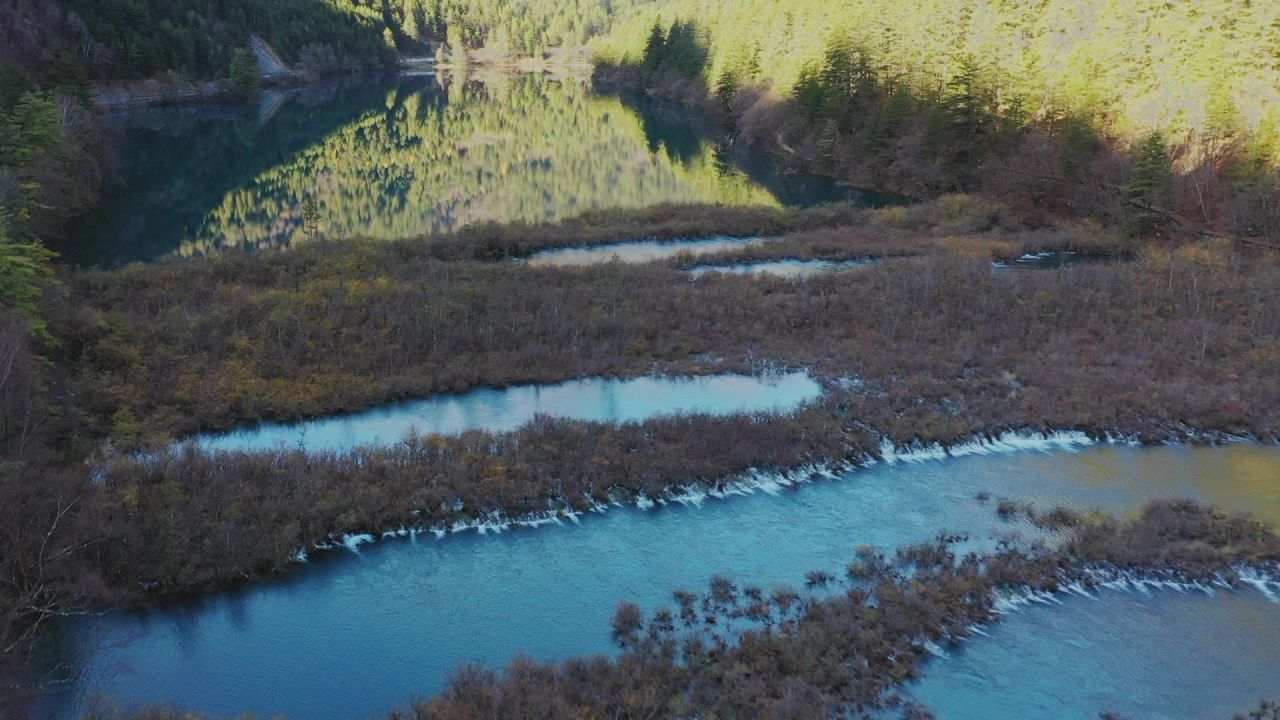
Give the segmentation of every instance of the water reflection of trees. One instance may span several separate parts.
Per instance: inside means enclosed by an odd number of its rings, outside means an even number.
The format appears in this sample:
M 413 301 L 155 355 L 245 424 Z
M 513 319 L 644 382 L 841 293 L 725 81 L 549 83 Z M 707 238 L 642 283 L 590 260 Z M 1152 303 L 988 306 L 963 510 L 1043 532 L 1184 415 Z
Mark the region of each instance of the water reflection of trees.
M 177 252 L 190 255 L 232 248 L 255 249 L 288 245 L 305 237 L 302 207 L 307 196 L 314 196 L 320 208 L 319 231 L 328 238 L 364 235 L 387 238 L 439 232 L 478 221 L 536 221 L 568 216 L 591 208 L 643 206 L 665 201 L 718 201 L 734 203 L 775 203 L 772 196 L 737 173 L 727 172 L 706 141 L 693 145 L 683 137 L 681 153 L 652 152 L 641 116 L 614 98 L 594 96 L 585 81 L 524 76 L 484 82 L 453 80 L 443 87 L 404 83 L 387 91 L 385 100 L 308 147 L 229 190 L 182 241 Z
M 74 238 L 58 247 L 67 259 L 78 262 L 114 263 L 138 259 L 150 259 L 171 253 L 194 229 L 202 226 L 210 209 L 217 206 L 232 189 L 245 185 L 270 167 L 284 163 L 344 125 L 363 115 L 363 109 L 384 101 L 384 89 L 344 85 L 310 86 L 273 110 L 246 106 L 211 106 L 150 109 L 109 117 L 105 124 L 119 149 L 99 206 L 78 222 Z

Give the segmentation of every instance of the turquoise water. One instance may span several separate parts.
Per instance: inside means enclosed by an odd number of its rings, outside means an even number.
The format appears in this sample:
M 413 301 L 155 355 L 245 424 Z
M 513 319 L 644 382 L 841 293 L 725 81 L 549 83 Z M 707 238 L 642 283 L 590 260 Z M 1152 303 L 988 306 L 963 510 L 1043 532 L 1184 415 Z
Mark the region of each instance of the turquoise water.
M 564 266 L 584 266 L 606 263 L 615 261 L 634 264 L 650 262 L 675 256 L 682 253 L 697 255 L 716 253 L 761 243 L 765 241 L 758 238 L 706 238 L 657 241 L 644 241 L 613 243 L 588 247 L 563 248 L 538 252 L 528 258 L 527 264 L 537 267 Z
M 662 415 L 701 413 L 725 415 L 744 412 L 769 412 L 790 410 L 821 395 L 823 388 L 803 371 L 782 374 L 758 376 L 728 374 L 702 377 L 645 377 L 630 379 L 587 378 L 550 385 L 532 385 L 503 388 L 483 388 L 456 395 L 441 395 L 421 400 L 401 402 L 354 414 L 296 423 L 266 423 L 224 434 L 197 436 L 194 441 L 212 450 L 246 450 L 301 446 L 311 450 L 346 450 L 361 445 L 395 443 L 410 433 L 454 435 L 470 430 L 511 431 L 541 415 L 578 420 L 617 423 L 640 421 Z
M 802 587 L 805 570 L 840 570 L 860 544 L 889 548 L 932 539 L 940 529 L 970 532 L 970 548 L 992 548 L 997 534 L 1035 529 L 998 520 L 993 506 L 1000 497 L 1125 513 L 1156 497 L 1187 496 L 1280 521 L 1280 448 L 1249 445 L 1208 448 L 1076 447 L 1064 442 L 1061 449 L 882 464 L 796 487 L 649 509 L 618 508 L 571 523 L 482 535 L 471 530 L 437 539 L 430 534 L 319 554 L 280 579 L 142 612 L 119 612 L 66 627 L 58 655 L 81 673 L 82 680 L 44 709 L 64 718 L 98 692 L 129 702 L 163 702 L 227 716 L 246 710 L 309 720 L 367 717 L 439 690 L 460 661 L 500 665 L 519 652 L 547 659 L 610 651 L 609 620 L 619 600 L 632 599 L 651 609 L 669 603 L 672 588 L 703 587 L 712 575 L 723 574 L 768 587 L 780 582 Z M 991 690 L 1033 696 L 1045 710 L 1020 717 L 1080 718 L 1150 700 L 1162 717 L 1203 717 L 1195 683 L 1211 686 L 1212 706 L 1244 710 L 1265 694 L 1280 695 L 1280 673 L 1273 673 L 1280 605 L 1245 595 L 1186 599 L 1170 591 L 1152 600 L 1115 593 L 1101 601 L 1083 599 L 1027 609 L 951 656 L 928 664 L 938 683 L 922 682 L 915 691 L 940 710 L 939 717 L 976 717 Z M 1172 628 L 1189 638 L 1185 646 L 1166 646 Z M 996 710 L 1011 708 L 1002 696 L 989 698 Z
M 310 239 L 301 208 L 311 198 L 319 211 L 315 234 L 336 239 L 360 236 L 387 239 L 445 232 L 476 222 L 539 222 L 577 215 L 591 209 L 644 207 L 665 202 L 699 202 L 741 205 L 796 206 L 843 200 L 883 205 L 881 198 L 821 178 L 777 173 L 763 153 L 741 152 L 728 159 L 694 114 L 676 107 L 631 103 L 593 91 L 589 78 L 490 73 L 483 77 L 421 76 L 378 78 L 264 94 L 258 103 L 144 109 L 112 114 L 105 120 L 113 156 L 107 167 L 99 205 L 72 229 L 71 237 L 57 246 L 66 261 L 82 265 L 111 265 L 170 257 L 287 247 Z
M 1149 594 L 1103 590 L 1094 599 L 1064 595 L 1061 606 L 1039 606 L 1014 613 L 982 635 L 945 650 L 948 657 L 931 661 L 924 680 L 910 688 L 910 695 L 932 709 L 942 720 L 1023 720 L 1027 718 L 1090 718 L 1108 710 L 1131 720 L 1167 720 L 1186 718 L 1226 720 L 1255 707 L 1260 700 L 1280 698 L 1280 605 L 1255 590 L 1217 593 L 1213 598 L 1199 592 L 1185 593 L 1169 590 Z
M 721 265 L 705 265 L 692 268 L 689 272 L 692 276 L 697 277 L 710 273 L 718 273 L 748 275 L 764 275 L 795 279 L 803 279 L 819 275 L 853 269 L 871 263 L 867 260 L 834 261 L 786 259 L 774 261 L 749 262 Z

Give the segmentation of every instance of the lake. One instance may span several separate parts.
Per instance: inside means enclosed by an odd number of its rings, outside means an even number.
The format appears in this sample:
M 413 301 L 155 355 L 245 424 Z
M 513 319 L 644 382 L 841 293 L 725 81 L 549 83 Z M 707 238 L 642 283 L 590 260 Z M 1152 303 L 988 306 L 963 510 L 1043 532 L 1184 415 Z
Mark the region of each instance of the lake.
M 195 442 L 209 450 L 249 450 L 300 446 L 312 451 L 343 450 L 363 445 L 395 443 L 409 433 L 455 435 L 470 430 L 501 432 L 516 430 L 540 415 L 576 420 L 614 423 L 639 422 L 656 416 L 694 413 L 720 415 L 790 410 L 823 394 L 821 386 L 805 372 L 792 372 L 758 376 L 727 374 L 697 377 L 588 378 L 555 384 L 476 389 L 472 391 L 384 405 L 364 412 L 295 423 L 265 423 L 228 433 L 195 437 Z
M 64 628 L 53 653 L 82 672 L 82 681 L 44 709 L 64 718 L 100 691 L 130 702 L 163 702 L 228 716 L 245 710 L 318 720 L 369 716 L 438 690 L 461 661 L 501 665 L 518 652 L 544 659 L 610 651 L 609 620 L 619 600 L 634 599 L 650 610 L 668 602 L 673 588 L 702 586 L 719 573 L 767 587 L 783 582 L 801 587 L 808 569 L 840 570 L 859 544 L 887 548 L 932 539 L 940 529 L 970 532 L 969 547 L 988 550 L 999 532 L 1036 530 L 997 519 L 994 502 L 1005 497 L 1052 505 L 1130 512 L 1149 499 L 1187 496 L 1280 522 L 1280 447 L 1240 444 L 1214 448 L 1089 446 L 1070 436 L 1048 449 L 880 464 L 846 473 L 837 480 L 653 509 L 618 508 L 571 523 L 482 535 L 471 530 L 437 539 L 430 534 L 323 553 L 279 579 L 145 611 L 119 612 Z M 1241 593 L 1229 597 L 1152 599 L 1114 593 L 1101 602 L 1087 599 L 1025 609 L 946 659 L 935 659 L 925 670 L 938 676 L 913 690 L 957 718 L 980 707 L 981 691 L 1018 685 L 1022 694 L 1053 685 L 1049 717 L 1092 717 L 1102 710 L 1150 700 L 1160 717 L 1196 716 L 1206 705 L 1187 689 L 1188 677 L 1213 685 L 1212 706 L 1244 710 L 1265 695 L 1280 696 L 1280 675 L 1268 661 L 1280 622 L 1280 605 Z M 1162 649 L 1167 625 L 1210 646 Z M 1054 652 L 1071 658 L 1072 668 L 1055 667 Z M 1123 678 L 1142 678 L 1148 685 L 1136 693 Z M 1093 678 L 1085 689 L 1074 684 L 1078 677 Z M 1138 655 L 1144 668 L 1126 667 Z
M 587 266 L 617 261 L 632 264 L 644 263 L 674 257 L 681 254 L 699 255 L 723 252 L 759 244 L 765 241 L 759 238 L 718 238 L 709 238 L 640 241 L 613 243 L 583 247 L 557 248 L 534 253 L 525 262 L 534 267 Z
M 1037 606 L 1013 613 L 981 635 L 945 649 L 948 657 L 931 661 L 924 679 L 910 688 L 910 695 L 930 707 L 940 720 L 1024 720 L 1028 718 L 1095 718 L 1107 710 L 1133 720 L 1156 720 L 1172 718 L 1215 718 L 1227 720 L 1280 693 L 1280 605 L 1253 589 L 1236 592 L 1154 592 L 1101 590 L 1094 599 L 1066 594 L 1059 605 Z
M 747 262 L 719 265 L 703 265 L 689 269 L 690 275 L 697 277 L 711 273 L 720 273 L 734 275 L 772 276 L 798 280 L 834 272 L 840 272 L 869 264 L 874 261 L 868 260 L 856 260 L 836 261 L 784 259 L 771 261 Z
M 721 498 L 689 497 L 651 509 L 620 507 L 543 527 L 409 537 L 317 554 L 285 575 L 240 589 L 67 623 L 46 639 L 46 658 L 73 668 L 79 681 L 46 699 L 41 713 L 72 718 L 100 693 L 131 703 L 162 702 L 223 716 L 246 712 L 321 720 L 370 716 L 440 689 L 461 662 L 501 665 L 520 652 L 543 660 L 611 651 L 609 618 L 622 599 L 655 610 L 679 587 L 701 587 L 717 573 L 765 586 L 802 583 L 807 569 L 840 570 L 859 544 L 887 549 L 934 538 L 939 531 L 967 532 L 969 549 L 992 549 L 1000 533 L 1040 531 L 996 517 L 996 498 L 1126 513 L 1157 497 L 1190 497 L 1280 523 L 1280 447 L 1237 444 L 1217 448 L 1097 446 L 1070 435 L 1052 442 L 1020 441 L 1023 452 L 978 451 L 947 459 L 904 458 L 797 486 L 770 485 Z M 388 238 L 445 232 L 478 221 L 551 221 L 592 209 L 686 202 L 803 206 L 840 199 L 878 205 L 883 199 L 815 177 L 778 174 L 770 157 L 720 144 L 695 115 L 676 107 L 597 94 L 585 78 L 497 74 L 482 78 L 400 77 L 266 93 L 254 104 L 139 110 L 112 115 L 107 124 L 116 149 L 100 203 L 59 249 L 73 264 L 100 265 L 289 247 L 315 236 Z M 1280 605 L 1255 590 L 1208 595 L 1108 591 L 1024 609 L 928 664 L 926 678 L 909 689 L 945 718 L 1090 717 L 1108 709 L 1145 717 L 1226 717 L 1280 693 Z M 742 376 L 573 380 L 558 385 L 494 388 L 395 404 L 352 415 L 291 424 L 266 424 L 199 439 L 208 447 L 249 449 L 287 445 L 329 450 L 396 440 L 409 430 L 454 434 L 470 429 L 511 430 L 539 414 L 622 423 L 675 412 L 780 412 L 821 394 L 812 378 L 794 372 L 769 379 Z M 562 250 L 533 257 L 530 265 L 652 260 L 679 252 L 711 252 L 759 241 L 751 238 L 717 238 Z M 717 268 L 720 272 L 779 272 L 795 278 L 844 267 L 784 261 Z M 1011 267 L 1057 267 L 1087 258 L 1064 253 L 1023 257 Z
M 74 226 L 71 238 L 57 247 L 69 263 L 110 265 L 168 257 L 285 247 L 310 237 L 302 211 L 308 198 L 316 202 L 315 232 L 329 238 L 364 236 L 385 239 L 443 232 L 478 221 L 551 221 L 591 209 L 644 207 L 662 202 L 705 202 L 765 205 L 809 205 L 843 199 L 882 205 L 885 199 L 812 176 L 777 173 L 769 156 L 721 146 L 694 113 L 667 105 L 628 101 L 594 92 L 588 78 L 490 73 L 481 78 L 425 75 L 371 79 L 264 94 L 260 102 L 193 107 L 141 109 L 109 115 L 105 124 L 115 150 L 98 207 Z

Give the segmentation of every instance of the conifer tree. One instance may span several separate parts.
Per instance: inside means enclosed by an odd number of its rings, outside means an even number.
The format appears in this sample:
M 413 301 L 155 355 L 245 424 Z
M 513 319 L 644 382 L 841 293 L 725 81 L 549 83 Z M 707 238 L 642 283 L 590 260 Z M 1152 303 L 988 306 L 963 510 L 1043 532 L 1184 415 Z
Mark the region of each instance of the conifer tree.
M 14 311 L 26 319 L 31 331 L 43 342 L 51 345 L 54 341 L 40 312 L 40 305 L 45 289 L 52 275 L 51 263 L 56 254 L 34 241 L 20 241 L 11 237 L 4 217 L 0 216 L 0 309 Z
M 651 28 L 643 50 L 643 60 L 645 67 L 651 71 L 655 70 L 665 61 L 666 39 L 666 33 L 659 19 L 655 21 Z
M 1134 164 L 1128 179 L 1122 189 L 1123 198 L 1129 206 L 1127 228 L 1130 233 L 1136 235 L 1146 235 L 1158 231 L 1167 218 L 1156 210 L 1168 184 L 1171 162 L 1170 154 L 1164 135 L 1158 131 L 1149 134 L 1137 148 Z
M 257 63 L 252 52 L 244 48 L 237 48 L 233 53 L 230 70 L 231 81 L 238 92 L 246 95 L 252 93 L 257 89 L 259 81 L 259 72 Z

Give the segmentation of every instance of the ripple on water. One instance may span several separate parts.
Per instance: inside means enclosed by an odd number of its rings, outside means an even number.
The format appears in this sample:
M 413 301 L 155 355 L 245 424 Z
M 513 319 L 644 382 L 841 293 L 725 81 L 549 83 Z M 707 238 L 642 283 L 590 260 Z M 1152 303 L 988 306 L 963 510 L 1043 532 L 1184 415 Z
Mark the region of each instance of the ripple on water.
M 1048 270 L 1057 269 L 1080 264 L 1104 264 L 1118 262 L 1126 259 L 1123 255 L 1111 254 L 1086 254 L 1074 251 L 1046 251 L 1025 254 L 1012 261 L 999 260 L 992 263 L 995 269 L 1017 269 Z

